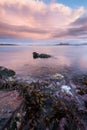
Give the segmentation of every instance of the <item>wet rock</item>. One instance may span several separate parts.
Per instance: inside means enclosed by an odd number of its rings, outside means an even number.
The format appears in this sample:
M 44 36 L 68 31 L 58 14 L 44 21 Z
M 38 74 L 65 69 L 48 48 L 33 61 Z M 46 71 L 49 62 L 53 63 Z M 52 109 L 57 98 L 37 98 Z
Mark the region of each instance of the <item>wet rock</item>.
M 33 58 L 38 58 L 39 56 L 40 55 L 36 52 L 33 52 Z
M 25 126 L 23 130 L 29 130 L 31 128 L 29 124 Z
M 0 78 L 3 79 L 1 78 L 11 77 L 15 75 L 15 72 L 13 70 L 0 66 Z
M 40 54 L 36 52 L 33 52 L 33 58 L 50 58 L 51 56 L 52 55 L 44 54 Z
M 2 89 L 4 87 L 5 83 L 6 82 L 2 79 L 0 79 L 0 89 Z
M 77 84 L 74 84 L 72 80 L 72 82 L 70 82 L 70 78 L 66 80 L 66 76 L 59 73 L 55 73 L 54 75 L 46 77 L 43 79 L 36 79 L 38 80 L 31 79 L 30 81 L 30 77 L 24 78 L 25 79 L 16 78 L 16 84 L 17 88 L 24 100 L 24 105 L 22 113 L 25 113 L 21 121 L 13 122 L 13 125 L 17 126 L 20 130 L 22 128 L 27 130 L 28 129 L 47 130 L 45 129 L 52 130 L 72 130 L 78 129 L 81 130 L 86 130 L 87 114 L 87 109 L 86 111 L 87 105 L 87 97 L 86 92 L 87 88 L 86 84 L 82 84 L 84 85 L 78 83 L 81 78 L 79 77 Z M 0 112 L 2 115 L 0 119 L 1 126 L 0 127 L 4 125 L 2 124 L 8 120 L 8 119 L 16 109 L 16 107 L 15 106 L 15 110 L 13 106 L 18 102 L 19 98 L 17 91 L 11 91 L 11 93 L 9 92 L 10 93 L 7 92 L 4 94 L 0 94 L 0 102 L 2 102 L 2 104 L 0 104 Z M 9 84 L 13 83 L 13 78 L 11 77 L 5 79 L 6 83 L 9 81 Z M 18 116 L 18 117 L 22 117 L 19 113 Z M 0 84 L 3 85 L 3 82 Z M 9 103 L 12 101 L 12 104 Z M 1 78 L 1 82 L 2 80 L 2 76 Z M 6 95 L 6 93 L 7 93 L 9 95 Z M 15 96 L 17 99 L 16 101 Z M 77 91 L 78 89 L 79 91 L 79 92 Z M 14 100 L 14 98 L 15 99 L 15 103 Z M 5 98 L 6 96 L 6 100 Z
M 17 111 L 19 111 L 21 107 L 22 101 L 23 101 L 21 97 L 20 97 L 18 92 L 16 91 L 7 91 L 9 92 L 4 91 L 0 91 L 0 130 L 2 130 L 7 127 L 9 126 L 10 122 L 11 120 L 12 122 L 12 119 Z
M 87 94 L 86 94 L 82 96 L 83 100 L 87 102 Z
M 66 129 L 79 129 L 81 128 L 81 130 L 86 130 L 84 126 L 84 120 L 84 116 L 85 115 L 80 115 L 82 117 L 79 117 L 80 112 L 81 114 L 84 112 L 85 114 L 86 101 L 84 104 L 82 97 L 75 92 L 74 89 L 76 89 L 76 85 L 75 87 L 69 84 L 70 85 L 61 85 L 59 80 L 50 80 L 50 77 L 48 82 L 48 79 L 47 82 L 42 80 L 43 81 L 38 81 L 30 84 L 31 87 L 23 87 L 25 88 L 23 92 L 24 97 L 26 105 L 26 117 L 28 120 L 29 123 L 32 119 L 32 124 L 31 126 L 30 124 L 30 129 L 34 128 L 38 128 L 36 129 L 39 130 L 39 128 L 45 130 L 46 128 L 46 127 L 50 130 L 57 130 L 58 128 L 62 130 L 64 129 L 65 130 L 65 125 L 66 127 Z M 44 119 L 43 120 L 43 126 L 40 121 L 40 119 L 44 118 L 45 118 L 47 119 L 45 124 L 45 122 Z M 77 122 L 73 119 L 78 119 L 79 121 Z M 24 127 L 25 129 L 28 124 L 26 126 L 26 121 Z M 33 122 L 37 122 L 35 126 L 33 124 L 34 124 Z M 80 126 L 78 126 L 79 124 L 83 126 L 82 127 Z M 27 85 L 23 85 L 22 83 L 22 87 Z M 27 116 L 30 115 L 29 117 Z M 57 76 L 59 76 L 58 74 Z M 63 80 L 62 78 L 61 80 Z M 72 125 L 71 123 L 72 121 Z
M 59 128 L 57 129 L 61 130 L 65 130 L 65 128 L 64 128 L 67 122 L 67 119 L 66 118 L 62 118 L 59 123 Z
M 0 79 L 0 90 L 10 89 L 11 90 L 16 88 L 14 88 L 15 86 L 16 80 L 14 78 L 8 77 L 10 78 Z
M 4 67 L 0 66 L 0 89 L 3 89 L 13 87 L 13 83 L 14 84 L 16 80 L 16 76 L 14 71 L 10 69 L 8 69 Z
M 52 55 L 44 54 L 39 54 L 39 57 L 42 58 L 50 58 L 51 56 Z

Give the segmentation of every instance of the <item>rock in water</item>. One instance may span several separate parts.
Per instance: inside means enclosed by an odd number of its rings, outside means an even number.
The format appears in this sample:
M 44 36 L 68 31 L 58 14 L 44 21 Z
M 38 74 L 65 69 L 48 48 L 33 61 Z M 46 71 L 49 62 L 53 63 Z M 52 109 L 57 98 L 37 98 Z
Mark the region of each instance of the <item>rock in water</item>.
M 36 52 L 33 52 L 33 58 L 38 58 L 39 56 L 40 55 Z
M 36 52 L 33 52 L 33 58 L 50 58 L 51 56 L 52 55 L 44 54 L 40 54 Z
M 40 54 L 39 57 L 42 58 L 50 58 L 51 56 L 47 54 Z
M 11 77 L 15 75 L 15 72 L 13 70 L 0 66 L 0 78 L 7 77 Z

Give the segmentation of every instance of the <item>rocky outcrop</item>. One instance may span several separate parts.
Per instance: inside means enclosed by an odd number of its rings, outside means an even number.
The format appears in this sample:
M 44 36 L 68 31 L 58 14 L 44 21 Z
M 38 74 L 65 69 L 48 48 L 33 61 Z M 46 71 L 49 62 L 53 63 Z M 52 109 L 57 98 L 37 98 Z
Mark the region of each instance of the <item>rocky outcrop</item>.
M 8 127 L 8 129 L 16 130 L 15 129 L 20 130 L 18 129 L 25 130 L 29 129 L 34 130 L 34 129 L 41 130 L 75 130 L 79 129 L 80 130 L 87 130 L 87 83 L 86 76 L 79 79 L 77 75 L 74 80 L 72 77 L 71 81 L 64 73 L 55 73 L 51 75 L 44 76 L 43 79 L 32 80 L 32 82 L 27 82 L 27 80 L 18 78 L 19 79 L 14 79 L 15 83 L 16 84 L 11 84 L 13 78 L 11 77 L 8 78 L 8 75 L 6 78 L 6 82 L 9 87 L 8 83 L 13 87 L 13 90 L 9 91 L 1 91 L 0 94 L 0 126 L 1 130 Z M 16 118 L 14 113 L 19 109 L 22 102 L 23 100 L 23 108 L 21 113 L 19 110 L 18 117 Z M 11 120 L 9 119 L 13 119 L 11 123 L 7 123 Z M 4 83 L 5 78 L 2 78 L 3 80 Z M 20 94 L 22 96 L 19 96 L 19 92 Z M 7 78 L 8 80 L 9 82 L 7 82 Z M 20 117 L 20 119 L 17 118 Z M 12 117 L 14 116 L 15 118 Z
M 41 53 L 43 54 L 36 53 L 38 52 L 33 52 L 33 58 L 50 58 L 51 56 L 52 55 L 45 54 Z
M 15 72 L 13 70 L 0 66 L 0 78 L 2 78 L 11 77 L 15 75 Z
M 87 122 L 87 117 L 86 119 L 87 112 L 86 107 L 87 109 L 86 95 L 84 95 L 84 97 L 79 94 L 78 95 L 77 87 L 74 83 L 68 82 L 66 81 L 65 76 L 59 73 L 55 73 L 55 74 L 49 76 L 49 78 L 45 77 L 44 79 L 40 80 L 40 79 L 35 82 L 33 82 L 29 84 L 24 83 L 24 82 L 19 83 L 19 86 L 21 86 L 21 93 L 24 98 L 25 108 L 24 110 L 26 114 L 25 113 L 24 119 L 28 119 L 21 123 L 20 128 L 22 127 L 24 129 L 29 129 L 46 130 L 72 130 L 78 129 L 81 130 L 86 130 L 87 128 L 86 126 Z M 23 123 L 24 125 L 24 126 L 22 125 Z
M 13 86 L 14 82 L 15 82 L 15 74 L 16 74 L 13 70 L 0 66 L 0 89 L 8 88 L 9 87 Z

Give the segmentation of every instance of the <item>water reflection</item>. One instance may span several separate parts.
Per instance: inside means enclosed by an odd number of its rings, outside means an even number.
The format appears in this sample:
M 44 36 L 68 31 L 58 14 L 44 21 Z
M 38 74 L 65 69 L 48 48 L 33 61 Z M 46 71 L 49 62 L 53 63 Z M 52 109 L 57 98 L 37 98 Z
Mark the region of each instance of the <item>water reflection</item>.
M 1 66 L 5 66 L 13 69 L 19 74 L 28 74 L 26 75 L 33 74 L 47 73 L 55 72 L 59 69 L 65 67 L 65 66 L 70 67 L 71 67 L 77 70 L 77 69 L 82 71 L 86 71 L 87 73 L 87 46 L 77 46 L 79 47 L 73 46 L 23 46 L 19 47 L 0 47 L 0 64 Z M 34 51 L 41 53 L 46 53 L 51 55 L 54 57 L 47 59 L 43 59 L 37 58 L 39 59 L 33 59 L 32 54 L 32 52 L 36 52 Z

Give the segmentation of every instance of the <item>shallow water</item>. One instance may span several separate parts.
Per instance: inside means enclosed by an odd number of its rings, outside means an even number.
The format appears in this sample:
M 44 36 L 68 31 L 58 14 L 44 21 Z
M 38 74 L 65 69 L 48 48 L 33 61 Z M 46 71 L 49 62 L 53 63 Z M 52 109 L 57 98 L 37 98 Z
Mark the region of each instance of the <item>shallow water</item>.
M 73 68 L 74 71 L 78 73 L 78 72 L 82 71 L 83 72 L 87 72 L 87 46 L 4 46 L 2 47 L 1 45 L 0 50 L 0 66 L 4 66 L 12 69 L 16 71 L 17 74 L 22 75 L 35 75 L 46 74 L 54 73 L 62 69 L 69 68 Z M 39 59 L 33 59 L 32 55 L 33 54 L 31 53 L 35 51 L 39 53 L 46 53 L 52 55 L 52 58 L 47 59 L 43 59 L 37 58 Z

